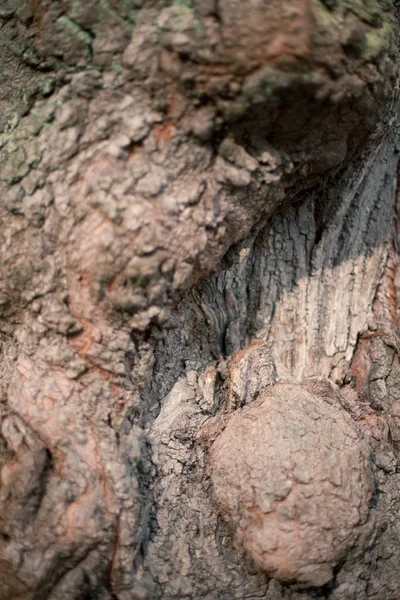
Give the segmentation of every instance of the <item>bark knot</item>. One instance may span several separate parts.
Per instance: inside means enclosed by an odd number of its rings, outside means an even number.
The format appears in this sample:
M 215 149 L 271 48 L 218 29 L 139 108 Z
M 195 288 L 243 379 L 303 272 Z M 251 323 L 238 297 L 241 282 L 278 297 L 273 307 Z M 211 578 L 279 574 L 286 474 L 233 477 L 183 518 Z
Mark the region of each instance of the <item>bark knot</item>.
M 287 583 L 295 583 L 303 587 L 323 586 L 333 578 L 334 570 L 351 550 L 362 549 L 373 526 L 369 505 L 373 492 L 373 479 L 370 467 L 370 449 L 366 438 L 344 408 L 338 395 L 313 384 L 277 384 L 262 393 L 256 401 L 233 414 L 224 430 L 217 438 L 210 449 L 209 464 L 215 502 L 234 527 L 238 541 L 250 554 L 256 564 L 270 576 Z

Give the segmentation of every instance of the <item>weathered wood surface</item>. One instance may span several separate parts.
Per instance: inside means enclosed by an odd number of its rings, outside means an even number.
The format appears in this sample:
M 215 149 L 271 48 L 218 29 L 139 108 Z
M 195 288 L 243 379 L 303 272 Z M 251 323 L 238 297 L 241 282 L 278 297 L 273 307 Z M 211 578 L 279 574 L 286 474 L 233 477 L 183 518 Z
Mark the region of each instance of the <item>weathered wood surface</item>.
M 398 311 L 397 104 L 397 25 L 392 2 L 293 0 L 278 2 L 122 0 L 101 2 L 8 0 L 0 3 L 1 88 L 0 93 L 0 283 L 1 379 L 0 526 L 0 597 L 9 600 L 266 599 L 397 600 L 400 596 L 399 474 L 397 465 L 400 440 Z M 283 571 L 251 549 L 252 530 L 243 519 L 221 477 L 213 484 L 213 463 L 207 459 L 240 419 L 276 393 L 274 465 L 252 452 L 250 469 L 272 472 L 301 449 L 303 430 L 312 458 L 322 445 L 321 461 L 301 509 L 289 492 L 291 510 L 283 511 L 278 526 L 290 532 L 308 510 L 311 529 L 302 531 L 305 564 L 296 553 Z M 323 490 L 342 482 L 354 505 L 335 532 L 329 492 L 314 502 L 325 469 L 330 477 Z M 311 431 L 308 411 L 289 409 L 298 394 L 320 408 L 325 427 Z M 333 551 L 322 546 L 323 565 L 319 572 L 309 545 L 322 539 L 325 525 Z M 339 434 L 332 415 L 336 410 L 354 441 L 338 455 Z M 282 431 L 282 412 L 288 388 L 288 412 L 297 415 L 290 439 Z M 255 483 L 262 501 L 283 492 Z M 331 452 L 342 461 L 340 474 L 326 461 Z M 232 443 L 232 469 L 241 462 Z M 268 525 L 260 547 L 268 551 Z M 351 451 L 366 465 L 355 468 Z M 294 466 L 286 480 L 297 477 Z

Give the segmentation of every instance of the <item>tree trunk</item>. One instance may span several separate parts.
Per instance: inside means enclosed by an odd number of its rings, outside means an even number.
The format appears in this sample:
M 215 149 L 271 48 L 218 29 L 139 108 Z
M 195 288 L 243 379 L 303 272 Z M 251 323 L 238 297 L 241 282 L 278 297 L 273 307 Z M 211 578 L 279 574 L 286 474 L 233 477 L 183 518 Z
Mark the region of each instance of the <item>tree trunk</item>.
M 400 467 L 400 371 L 397 170 L 398 161 L 397 40 L 396 5 L 388 0 L 286 0 L 266 2 L 250 0 L 4 0 L 0 2 L 0 50 L 3 61 L 0 96 L 1 290 L 0 595 L 3 600 L 267 599 L 396 600 L 400 597 Z

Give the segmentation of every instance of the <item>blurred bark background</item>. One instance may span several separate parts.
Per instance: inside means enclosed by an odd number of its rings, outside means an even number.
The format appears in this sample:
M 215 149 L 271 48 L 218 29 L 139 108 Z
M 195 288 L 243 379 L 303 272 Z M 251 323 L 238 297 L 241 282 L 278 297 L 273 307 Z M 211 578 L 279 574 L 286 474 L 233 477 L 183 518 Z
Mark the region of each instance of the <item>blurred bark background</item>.
M 6 600 L 282 599 L 397 600 L 400 596 L 400 481 L 399 477 L 400 413 L 398 218 L 398 28 L 395 1 L 376 0 L 0 0 L 0 331 L 1 335 L 0 532 L 0 596 Z M 260 423 L 239 444 L 235 431 L 246 431 L 240 417 Z M 284 530 L 290 542 L 272 541 Z M 305 491 L 300 502 L 292 480 Z

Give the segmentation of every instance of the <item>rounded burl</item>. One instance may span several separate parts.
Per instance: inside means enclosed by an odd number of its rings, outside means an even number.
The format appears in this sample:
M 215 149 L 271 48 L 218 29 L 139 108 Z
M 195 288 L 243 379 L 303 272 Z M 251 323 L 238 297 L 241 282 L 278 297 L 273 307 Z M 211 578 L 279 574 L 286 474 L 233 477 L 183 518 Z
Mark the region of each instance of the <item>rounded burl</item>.
M 210 450 L 209 460 L 214 499 L 219 508 L 234 526 L 238 542 L 246 548 L 257 565 L 270 576 L 286 583 L 295 583 L 306 588 L 324 585 L 332 579 L 334 570 L 352 549 L 362 549 L 373 527 L 369 506 L 373 491 L 373 477 L 370 468 L 370 448 L 364 435 L 341 404 L 337 392 L 318 394 L 312 387 L 304 385 L 278 384 L 261 394 L 255 402 L 234 413 L 223 432 L 217 437 Z

